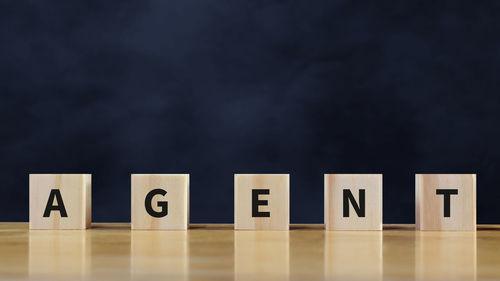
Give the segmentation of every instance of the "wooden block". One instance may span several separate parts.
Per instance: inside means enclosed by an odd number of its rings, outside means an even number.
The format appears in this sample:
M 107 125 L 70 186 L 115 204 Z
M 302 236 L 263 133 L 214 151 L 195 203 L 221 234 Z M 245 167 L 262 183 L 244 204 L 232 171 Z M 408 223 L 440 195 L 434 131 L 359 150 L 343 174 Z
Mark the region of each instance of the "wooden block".
M 189 222 L 189 174 L 131 174 L 131 192 L 132 196 L 131 201 L 131 226 L 133 230 L 187 230 Z
M 85 229 L 90 227 L 91 221 L 91 174 L 29 174 L 30 219 L 30 229 Z
M 325 183 L 324 190 L 324 214 L 325 228 L 328 230 L 382 230 L 382 174 L 324 174 Z
M 419 230 L 443 230 L 472 231 L 476 230 L 476 174 L 416 174 L 416 228 Z
M 235 186 L 235 219 L 235 230 L 289 230 L 289 174 L 235 174 L 234 182 Z

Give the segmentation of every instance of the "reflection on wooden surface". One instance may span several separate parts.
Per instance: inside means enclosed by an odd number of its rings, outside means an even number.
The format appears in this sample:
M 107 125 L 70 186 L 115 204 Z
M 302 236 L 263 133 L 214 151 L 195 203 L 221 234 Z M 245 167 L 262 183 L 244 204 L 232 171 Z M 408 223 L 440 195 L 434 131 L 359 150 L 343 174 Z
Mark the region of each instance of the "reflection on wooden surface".
M 477 258 L 476 253 L 476 232 L 459 232 L 449 231 L 445 232 L 431 231 L 422 231 L 415 234 L 415 252 L 416 256 L 415 261 L 415 271 L 417 280 L 476 280 L 477 267 L 476 262 Z
M 84 230 L 67 230 L 63 231 L 57 230 L 31 230 L 29 233 L 29 276 L 51 276 L 56 274 L 69 277 L 80 276 L 85 277 L 89 271 L 91 258 L 90 251 L 90 238 Z
M 28 265 L 29 261 L 29 246 L 28 223 L 0 223 L 0 278 L 5 279 L 24 279 L 28 277 L 29 267 Z
M 361 280 L 381 280 L 383 271 L 382 266 L 383 262 L 382 251 L 382 231 L 325 231 L 325 277 L 328 279 L 335 279 L 344 280 L 348 279 Z
M 130 280 L 130 260 L 131 250 L 130 252 L 131 236 L 130 225 L 123 223 L 114 223 L 112 224 L 93 224 L 93 228 L 86 231 L 87 235 L 91 237 L 91 267 L 89 277 L 93 280 Z
M 289 236 L 290 242 L 290 280 L 309 280 L 314 277 L 314 279 L 322 279 L 324 270 L 324 237 L 325 239 L 323 225 L 304 225 L 300 226 L 294 225 L 291 229 Z
M 415 236 L 416 232 L 413 226 L 389 226 L 384 227 L 383 236 L 383 279 L 401 280 L 408 279 L 414 279 L 415 273 Z
M 263 277 L 267 280 L 288 280 L 290 272 L 289 257 L 289 231 L 234 231 L 234 245 L 235 252 L 234 256 L 235 262 L 235 280 L 253 280 L 257 277 Z
M 477 260 L 476 264 L 477 268 L 477 280 L 500 280 L 500 226 L 488 225 L 490 226 L 483 226 L 482 231 L 478 231 L 477 234 L 476 244 L 477 250 Z
M 16 223 L 0 223 L 0 280 L 129 280 L 154 280 L 158 279 L 191 281 L 208 280 L 381 280 L 500 280 L 500 226 L 480 226 L 477 232 L 428 232 L 414 231 L 414 227 L 409 225 L 386 225 L 383 231 L 325 231 L 322 225 L 292 225 L 289 231 L 234 231 L 232 225 L 194 225 L 187 231 L 130 231 L 130 224 L 94 224 L 92 229 L 72 231 L 60 230 L 44 230 L 28 231 L 28 224 Z
M 133 231 L 131 235 L 131 259 L 130 268 L 132 279 L 137 277 L 160 278 L 164 277 L 173 280 L 187 280 L 189 254 L 188 249 L 188 231 Z
M 190 227 L 189 234 L 189 281 L 208 280 L 233 280 L 234 276 L 234 240 L 233 225 L 228 225 L 219 224 L 215 225 L 195 225 Z

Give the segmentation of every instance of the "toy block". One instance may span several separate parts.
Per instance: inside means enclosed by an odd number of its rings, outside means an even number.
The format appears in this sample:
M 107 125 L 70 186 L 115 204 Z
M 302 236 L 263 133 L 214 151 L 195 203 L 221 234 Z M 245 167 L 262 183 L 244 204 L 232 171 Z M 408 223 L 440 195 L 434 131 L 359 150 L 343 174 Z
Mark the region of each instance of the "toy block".
M 91 221 L 91 174 L 29 174 L 29 194 L 30 206 L 29 211 L 30 229 L 85 229 L 90 227 Z
M 187 230 L 189 222 L 189 174 L 131 174 L 131 192 L 132 196 L 131 201 L 131 228 L 134 230 Z
M 476 231 L 476 174 L 416 174 L 416 230 L 435 230 Z
M 234 178 L 235 214 L 234 222 L 236 230 L 289 230 L 289 174 L 235 174 Z
M 328 230 L 382 230 L 382 174 L 324 174 L 324 216 L 325 228 Z

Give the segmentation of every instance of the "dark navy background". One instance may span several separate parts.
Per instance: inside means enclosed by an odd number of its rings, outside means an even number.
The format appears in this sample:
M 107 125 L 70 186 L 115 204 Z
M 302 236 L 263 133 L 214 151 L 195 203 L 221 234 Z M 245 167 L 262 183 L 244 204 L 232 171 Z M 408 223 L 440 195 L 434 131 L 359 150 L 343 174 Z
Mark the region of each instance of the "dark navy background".
M 414 173 L 478 173 L 478 223 L 500 223 L 500 185 L 500 1 L 436 1 L 233 1 L 178 0 L 140 1 L 0 1 L 0 221 L 28 221 L 28 173 L 93 173 L 93 221 L 130 221 L 130 173 L 191 173 L 191 222 L 228 223 L 233 221 L 233 173 L 291 173 L 291 223 L 319 223 L 323 221 L 323 173 L 384 173 L 384 223 L 410 223 L 414 221 Z

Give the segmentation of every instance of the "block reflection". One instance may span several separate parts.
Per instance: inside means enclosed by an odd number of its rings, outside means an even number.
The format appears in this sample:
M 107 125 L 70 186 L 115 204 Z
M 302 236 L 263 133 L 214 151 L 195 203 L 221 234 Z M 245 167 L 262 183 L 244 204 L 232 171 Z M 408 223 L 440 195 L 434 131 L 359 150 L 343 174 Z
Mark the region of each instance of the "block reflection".
M 325 231 L 325 253 L 324 274 L 327 279 L 336 279 L 343 280 L 347 279 L 352 280 L 382 280 L 383 266 L 382 245 L 383 237 L 381 231 Z
M 188 242 L 188 231 L 157 231 L 132 231 L 131 236 L 131 251 L 130 272 L 133 279 L 141 279 L 146 277 L 151 278 L 167 278 L 177 280 L 188 280 L 188 270 L 189 255 Z
M 234 231 L 235 267 L 235 280 L 253 280 L 257 279 L 268 280 L 289 280 L 290 271 L 289 258 L 289 231 Z
M 90 244 L 90 236 L 86 234 L 86 230 L 34 230 L 29 232 L 29 273 L 30 277 L 39 277 L 57 275 L 69 278 L 83 277 L 89 274 L 91 265 Z
M 477 257 L 476 252 L 476 232 L 460 232 L 446 231 L 442 232 L 426 231 L 418 231 L 415 236 L 415 275 L 417 280 L 476 280 L 477 271 L 476 266 Z

